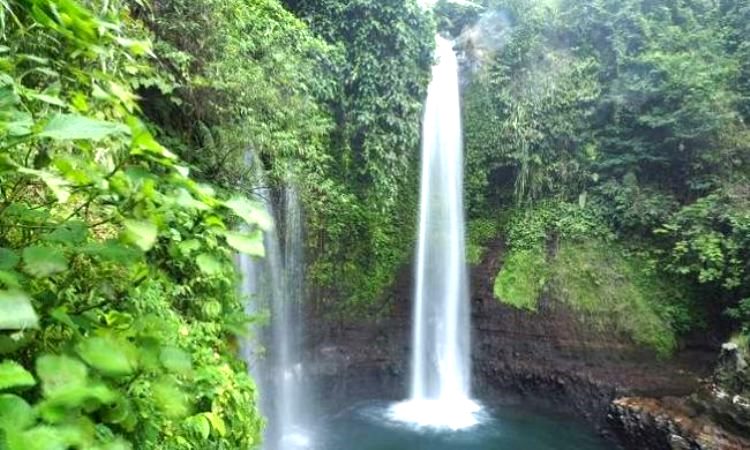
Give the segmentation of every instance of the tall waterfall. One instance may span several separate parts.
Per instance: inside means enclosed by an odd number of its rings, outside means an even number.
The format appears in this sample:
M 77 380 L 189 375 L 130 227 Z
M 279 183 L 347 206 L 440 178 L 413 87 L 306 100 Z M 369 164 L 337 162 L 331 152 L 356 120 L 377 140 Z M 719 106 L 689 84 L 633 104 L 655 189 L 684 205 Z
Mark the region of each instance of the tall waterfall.
M 270 312 L 270 323 L 255 331 L 260 341 L 245 346 L 244 353 L 261 391 L 261 410 L 268 420 L 263 450 L 286 450 L 310 448 L 309 419 L 305 412 L 310 409 L 310 398 L 303 372 L 302 349 L 303 326 L 301 310 L 304 290 L 303 237 L 301 209 L 296 191 L 286 187 L 279 202 L 280 210 L 274 211 L 270 190 L 263 190 L 260 194 L 267 212 L 274 218 L 274 227 L 265 233 L 264 244 L 267 256 L 260 260 L 242 254 L 239 262 L 243 277 L 242 290 L 248 301 L 248 314 L 258 314 L 266 310 Z M 265 348 L 264 352 L 256 352 L 259 347 Z
M 393 418 L 423 426 L 457 429 L 474 425 L 479 407 L 470 397 L 470 316 L 465 249 L 463 195 L 463 156 L 457 59 L 450 41 L 437 37 L 437 62 L 432 71 L 432 80 L 429 86 L 423 125 L 420 211 L 413 321 L 411 390 L 410 399 L 394 406 L 391 412 Z

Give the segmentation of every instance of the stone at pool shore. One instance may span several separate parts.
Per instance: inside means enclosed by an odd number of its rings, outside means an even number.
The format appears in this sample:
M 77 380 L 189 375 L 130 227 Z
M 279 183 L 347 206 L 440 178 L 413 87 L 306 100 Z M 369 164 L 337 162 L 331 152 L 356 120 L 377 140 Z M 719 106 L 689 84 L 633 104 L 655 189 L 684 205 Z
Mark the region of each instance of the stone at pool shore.
M 623 397 L 612 402 L 608 414 L 609 425 L 626 448 L 639 448 L 673 450 L 750 450 L 750 439 L 729 430 L 706 414 L 701 413 L 695 406 L 693 400 L 689 398 L 666 397 L 661 399 L 638 397 Z
M 750 368 L 748 364 L 747 345 L 744 338 L 734 337 L 733 342 L 723 343 L 714 374 L 693 395 L 681 397 L 665 397 L 660 399 L 640 397 L 624 397 L 611 402 L 607 417 L 610 426 L 627 448 L 640 448 L 674 450 L 750 450 Z

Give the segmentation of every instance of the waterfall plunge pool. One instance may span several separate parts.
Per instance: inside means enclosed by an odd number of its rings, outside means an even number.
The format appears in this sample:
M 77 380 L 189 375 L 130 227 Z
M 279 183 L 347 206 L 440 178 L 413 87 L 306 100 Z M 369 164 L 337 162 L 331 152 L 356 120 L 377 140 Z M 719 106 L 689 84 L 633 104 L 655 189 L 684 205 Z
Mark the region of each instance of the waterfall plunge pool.
M 477 425 L 459 430 L 441 429 L 411 425 L 392 417 L 394 403 L 378 402 L 365 402 L 356 404 L 326 418 L 321 430 L 316 434 L 319 438 L 314 450 L 611 450 L 616 447 L 596 434 L 584 424 L 569 418 L 536 411 L 516 405 L 510 406 L 485 407 L 476 415 Z
M 289 249 L 301 248 L 301 234 L 291 241 L 288 234 L 283 246 L 275 239 L 267 239 L 266 246 L 270 248 L 271 310 L 271 357 L 261 369 L 265 395 L 264 409 L 270 419 L 264 450 L 603 450 L 612 448 L 585 427 L 570 420 L 532 412 L 516 407 L 483 408 L 471 399 L 470 315 L 468 277 L 465 262 L 465 233 L 463 195 L 463 154 L 458 61 L 452 42 L 438 36 L 436 40 L 436 59 L 426 101 L 422 138 L 422 165 L 412 339 L 411 383 L 408 400 L 395 404 L 381 403 L 358 404 L 327 417 L 323 413 L 314 418 L 314 409 L 306 395 L 309 386 L 303 381 L 300 359 L 303 335 L 299 330 L 300 306 L 302 297 L 301 252 L 289 253 Z M 254 293 L 261 283 L 248 283 L 247 293 Z M 256 272 L 251 264 L 246 264 L 246 276 Z M 285 258 L 281 258 L 280 248 L 286 249 Z M 298 281 L 288 290 L 289 280 Z
M 422 137 L 422 166 L 412 338 L 411 382 L 409 399 L 398 403 L 362 403 L 346 408 L 324 420 L 322 429 L 316 431 L 315 450 L 603 450 L 613 448 L 583 425 L 571 420 L 533 412 L 517 407 L 483 407 L 471 399 L 470 317 L 468 278 L 465 263 L 465 234 L 463 196 L 463 153 L 457 57 L 452 42 L 438 36 L 436 40 L 436 59 L 426 101 Z

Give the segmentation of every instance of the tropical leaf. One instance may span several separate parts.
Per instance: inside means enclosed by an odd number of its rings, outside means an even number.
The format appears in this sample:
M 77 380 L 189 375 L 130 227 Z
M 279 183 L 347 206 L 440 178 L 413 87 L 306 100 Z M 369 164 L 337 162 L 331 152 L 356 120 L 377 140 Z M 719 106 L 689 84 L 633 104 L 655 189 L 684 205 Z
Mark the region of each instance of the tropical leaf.
M 79 244 L 85 241 L 88 235 L 88 227 L 84 222 L 78 221 L 70 221 L 59 226 L 53 231 L 43 237 L 44 240 L 68 245 Z
M 153 384 L 152 389 L 155 403 L 167 417 L 178 418 L 185 417 L 189 411 L 189 403 L 186 395 L 173 380 L 166 378 Z
M 146 221 L 130 220 L 130 219 L 123 222 L 126 231 L 125 236 L 126 240 L 134 244 L 145 252 L 151 249 L 155 245 L 157 237 L 158 230 L 155 224 Z
M 192 372 L 192 362 L 189 354 L 176 347 L 165 347 L 160 350 L 159 359 L 163 366 L 169 371 L 178 374 L 187 374 Z
M 189 208 L 196 209 L 201 211 L 210 209 L 210 207 L 205 203 L 195 199 L 186 189 L 179 189 L 177 195 L 174 200 L 177 205 L 184 208 Z
M 4 291 L 0 290 L 0 330 L 21 330 L 29 328 L 35 328 L 38 324 L 38 317 L 32 305 L 29 297 L 24 293 L 20 291 Z
M 106 261 L 117 262 L 121 264 L 131 264 L 143 256 L 137 249 L 117 241 L 112 240 L 102 243 L 90 243 L 80 248 L 81 252 L 90 256 L 99 258 Z
M 69 432 L 67 436 L 65 431 L 53 426 L 45 425 L 41 425 L 22 432 L 9 435 L 8 440 L 8 450 L 61 450 L 69 448 L 68 443 L 70 439 Z
M 10 270 L 14 268 L 18 263 L 20 261 L 20 257 L 16 255 L 16 253 L 11 250 L 4 248 L 0 247 L 0 270 Z
M 130 131 L 133 137 L 131 147 L 131 153 L 135 155 L 150 155 L 170 161 L 176 160 L 177 156 L 158 142 L 139 119 L 131 115 L 127 120 Z
M 4 390 L 16 388 L 29 388 L 37 384 L 32 374 L 15 361 L 7 360 L 0 363 L 0 390 Z
M 48 422 L 58 422 L 64 420 L 70 416 L 70 410 L 79 408 L 84 405 L 91 411 L 95 409 L 97 405 L 109 404 L 116 400 L 117 394 L 109 388 L 103 384 L 89 379 L 87 366 L 75 358 L 66 356 L 44 355 L 36 360 L 36 372 L 41 382 L 42 390 L 45 399 L 38 407 L 39 414 Z
M 69 184 L 66 180 L 51 172 L 44 170 L 36 170 L 23 167 L 19 167 L 17 171 L 38 178 L 47 185 L 47 186 L 55 195 L 61 203 L 66 203 L 70 196 Z
M 0 132 L 4 132 L 11 136 L 17 137 L 20 136 L 25 136 L 31 134 L 32 128 L 34 124 L 32 116 L 28 113 L 17 111 L 12 111 L 0 119 Z
M 116 400 L 114 405 L 105 411 L 103 418 L 107 423 L 117 424 L 129 431 L 133 431 L 138 419 L 131 402 L 127 398 L 121 397 Z
M 185 255 L 190 255 L 192 252 L 201 248 L 201 242 L 196 239 L 188 239 L 190 240 L 183 241 L 178 244 L 179 250 Z
M 121 342 L 117 342 L 111 339 L 102 337 L 95 337 L 84 340 L 77 348 L 77 352 L 82 359 L 92 367 L 103 373 L 113 376 L 123 376 L 133 373 L 135 366 L 123 349 L 126 345 Z
M 258 230 L 249 234 L 233 232 L 225 232 L 224 234 L 228 244 L 236 250 L 242 253 L 254 256 L 263 257 L 265 254 L 265 250 L 263 244 L 263 235 L 261 231 Z
M 216 275 L 222 273 L 222 265 L 216 258 L 209 254 L 203 253 L 196 258 L 196 262 L 199 268 L 204 274 L 209 275 Z
M 186 424 L 195 430 L 195 431 L 201 438 L 205 440 L 210 436 L 211 426 L 209 421 L 203 413 L 198 415 L 192 416 L 185 420 Z
M 40 278 L 47 277 L 64 271 L 68 269 L 68 263 L 64 254 L 60 249 L 52 247 L 34 246 L 24 248 L 23 252 L 24 270 L 31 275 Z
M 46 397 L 53 397 L 70 389 L 86 386 L 88 381 L 88 371 L 85 365 L 79 360 L 66 356 L 44 355 L 37 359 L 36 364 L 36 372 L 42 383 L 42 388 L 43 392 Z
M 227 201 L 223 205 L 232 210 L 235 214 L 241 218 L 249 225 L 257 225 L 266 231 L 271 228 L 273 224 L 271 218 L 259 203 L 253 202 L 244 197 L 235 197 Z
M 63 100 L 58 97 L 51 95 L 39 93 L 31 93 L 27 95 L 30 96 L 29 97 L 40 101 L 49 104 L 63 108 L 67 107 L 67 104 Z
M 12 270 L 8 271 L 4 270 L 0 270 L 0 283 L 4 285 L 8 288 L 17 289 L 21 289 L 21 274 L 17 272 Z
M 22 398 L 12 394 L 2 394 L 0 397 L 0 430 L 22 430 L 32 425 L 35 421 L 36 415 L 31 406 Z
M 203 415 L 208 419 L 211 424 L 212 428 L 217 431 L 220 436 L 226 436 L 226 426 L 224 420 L 217 414 L 212 412 L 208 412 Z
M 49 138 L 55 140 L 89 140 L 98 141 L 113 135 L 124 135 L 129 133 L 129 128 L 121 124 L 104 121 L 88 118 L 84 116 L 68 114 L 58 114 L 47 123 L 39 134 L 39 136 Z

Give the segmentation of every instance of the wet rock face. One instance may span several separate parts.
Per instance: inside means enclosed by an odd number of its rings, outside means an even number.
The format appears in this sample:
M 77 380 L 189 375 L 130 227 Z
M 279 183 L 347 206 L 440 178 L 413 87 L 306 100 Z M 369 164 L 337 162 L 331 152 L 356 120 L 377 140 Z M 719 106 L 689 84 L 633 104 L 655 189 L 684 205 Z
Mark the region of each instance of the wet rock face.
M 712 384 L 701 390 L 694 396 L 693 400 L 698 406 L 703 408 L 718 421 L 739 432 L 750 435 L 750 367 L 748 349 L 733 342 L 727 342 L 722 347 Z
M 701 414 L 712 419 L 715 423 L 720 424 L 727 429 L 746 436 L 750 436 L 750 401 L 745 397 L 741 395 L 728 392 L 718 385 L 714 384 L 710 384 L 701 388 L 689 398 L 690 404 L 693 407 Z
M 699 415 L 707 420 L 711 420 L 712 424 L 717 424 L 732 433 L 750 438 L 750 368 L 748 367 L 746 350 L 735 343 L 731 342 L 723 345 L 714 374 L 710 382 L 703 386 L 688 399 L 688 403 Z
M 610 403 L 616 397 L 627 395 L 652 396 L 685 395 L 694 391 L 699 385 L 700 378 L 709 375 L 713 357 L 712 352 L 701 349 L 686 350 L 670 361 L 661 361 L 652 353 L 635 345 L 625 336 L 594 330 L 561 303 L 549 298 L 542 298 L 537 313 L 517 310 L 496 300 L 492 291 L 494 280 L 502 265 L 504 253 L 502 240 L 491 245 L 481 264 L 473 270 L 472 291 L 474 336 L 475 379 L 479 390 L 487 395 L 501 395 L 505 392 L 513 392 L 530 399 L 541 398 L 552 405 L 585 418 L 601 429 L 606 429 L 606 413 Z
M 322 310 L 311 311 L 308 315 L 307 357 L 306 372 L 311 375 L 324 402 L 335 404 L 346 401 L 379 399 L 384 400 L 396 400 L 404 398 L 408 394 L 409 364 L 411 337 L 411 276 L 404 276 L 398 280 L 384 306 L 388 313 L 379 318 L 357 320 L 338 318 Z
M 628 448 L 665 449 L 729 450 L 750 449 L 750 403 L 745 396 L 747 392 L 747 365 L 745 355 L 736 344 L 728 343 L 723 345 L 713 377 L 692 394 L 681 398 L 667 397 L 659 399 L 634 397 L 617 399 L 611 404 L 607 416 L 608 424 L 619 440 L 625 443 Z
M 635 448 L 662 450 L 745 450 L 750 448 L 750 440 L 727 430 L 693 407 L 689 399 L 668 397 L 659 400 L 651 398 L 636 398 L 621 398 L 613 402 L 608 413 L 608 422 L 615 434 L 627 448 Z
M 491 244 L 482 262 L 471 270 L 473 395 L 486 403 L 510 401 L 536 402 L 585 418 L 606 434 L 612 425 L 607 416 L 611 402 L 617 397 L 630 396 L 658 397 L 687 395 L 698 388 L 700 378 L 709 377 L 716 355 L 709 350 L 689 348 L 670 361 L 660 361 L 651 353 L 635 346 L 625 337 L 594 331 L 557 301 L 543 298 L 537 313 L 521 311 L 498 302 L 492 292 L 494 280 L 502 264 L 504 246 L 501 240 Z M 408 395 L 411 330 L 412 270 L 406 267 L 386 301 L 382 319 L 336 320 L 321 311 L 310 312 L 306 372 L 314 378 L 324 400 L 330 402 L 375 399 L 401 399 Z M 662 441 L 654 446 L 632 445 L 633 449 L 665 448 Z

